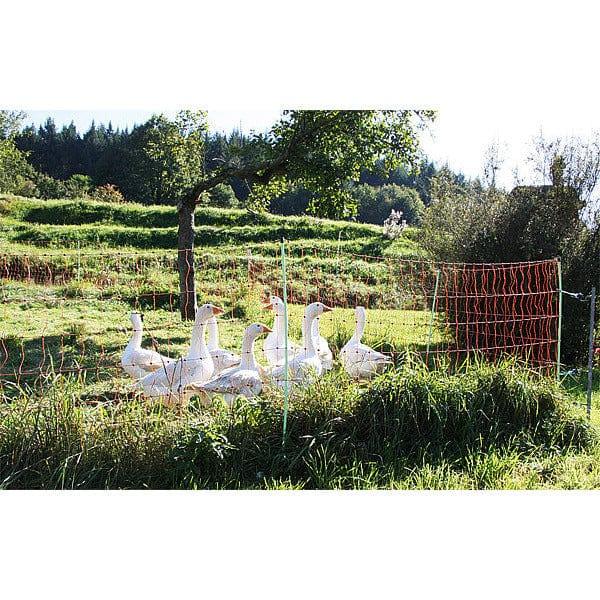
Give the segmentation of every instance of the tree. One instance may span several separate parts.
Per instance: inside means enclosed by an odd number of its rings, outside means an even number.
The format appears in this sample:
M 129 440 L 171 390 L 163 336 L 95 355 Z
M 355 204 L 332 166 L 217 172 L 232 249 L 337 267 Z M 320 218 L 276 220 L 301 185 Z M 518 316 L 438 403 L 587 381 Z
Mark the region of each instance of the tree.
M 597 199 L 595 195 L 600 177 L 600 134 L 596 131 L 587 139 L 572 137 L 545 139 L 541 133 L 533 141 L 528 161 L 537 177 L 537 183 L 542 184 L 555 183 L 557 173 L 556 168 L 560 163 L 560 184 L 574 189 L 579 197 L 591 213 L 597 209 Z
M 16 111 L 0 110 L 0 140 L 5 140 L 13 138 L 19 131 L 26 114 L 22 111 Z
M 10 111 L 2 110 L 0 113 L 0 192 L 16 193 L 20 193 L 24 187 L 34 174 L 34 169 L 27 163 L 26 155 L 19 150 L 14 142 L 14 137 L 18 132 L 26 113 L 19 111 Z
M 294 183 L 316 193 L 309 206 L 309 211 L 316 215 L 330 217 L 344 217 L 355 213 L 356 205 L 345 183 L 358 179 L 362 169 L 374 169 L 379 162 L 386 171 L 402 165 L 416 165 L 418 160 L 418 129 L 428 124 L 434 115 L 432 111 L 419 110 L 381 111 L 285 111 L 279 121 L 265 134 L 255 134 L 218 167 L 182 194 L 178 207 L 179 219 L 178 242 L 181 315 L 185 319 L 194 319 L 196 300 L 193 261 L 194 235 L 194 212 L 204 193 L 221 183 L 236 178 L 244 181 L 250 190 L 249 204 L 263 206 Z
M 180 111 L 173 121 L 164 115 L 155 115 L 144 124 L 134 128 L 126 144 L 126 163 L 129 167 L 129 175 L 126 181 L 115 181 L 128 196 L 152 202 L 173 202 L 204 175 L 204 139 L 207 126 L 205 112 Z

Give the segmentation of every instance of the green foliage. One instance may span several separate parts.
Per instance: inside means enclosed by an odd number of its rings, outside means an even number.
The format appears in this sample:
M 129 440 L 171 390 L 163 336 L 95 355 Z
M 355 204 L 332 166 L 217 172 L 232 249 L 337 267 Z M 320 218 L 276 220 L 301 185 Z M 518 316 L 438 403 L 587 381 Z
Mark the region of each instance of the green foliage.
M 282 411 L 280 397 L 268 395 L 256 403 L 239 402 L 232 412 L 217 400 L 207 411 L 194 404 L 182 414 L 135 400 L 95 406 L 82 404 L 81 381 L 58 378 L 49 381 L 42 396 L 33 390 L 0 405 L 0 478 L 5 488 L 265 488 L 286 486 L 308 488 L 408 487 L 545 487 L 549 472 L 560 476 L 560 457 L 587 448 L 593 453 L 595 432 L 555 384 L 538 379 L 511 365 L 470 367 L 460 377 L 431 373 L 414 364 L 381 378 L 362 391 L 339 373 L 330 373 L 317 385 L 296 396 L 290 408 L 286 446 L 281 445 Z M 537 467 L 541 461 L 547 465 L 543 472 Z
M 89 176 L 81 174 L 73 174 L 64 183 L 67 198 L 84 198 L 88 196 L 92 188 L 92 180 Z
M 246 177 L 256 190 L 252 202 L 265 206 L 291 186 L 301 186 L 314 193 L 307 210 L 314 215 L 331 218 L 344 218 L 356 214 L 356 203 L 344 183 L 358 180 L 362 169 L 374 168 L 380 163 L 384 169 L 392 169 L 402 165 L 416 165 L 418 158 L 418 130 L 434 117 L 432 111 L 368 111 L 285 111 L 282 117 L 267 134 L 256 134 L 198 187 L 201 192 L 219 182 L 219 177 Z M 190 193 L 193 197 L 197 191 L 191 189 Z
M 31 179 L 34 173 L 33 169 L 27 162 L 26 158 L 22 152 L 20 152 L 11 139 L 0 139 L 0 193 L 20 193 L 28 189 L 28 183 Z
M 115 180 L 126 196 L 149 202 L 167 202 L 180 196 L 203 175 L 204 153 L 204 136 L 207 128 L 205 112 L 180 111 L 174 120 L 170 120 L 164 115 L 156 115 L 144 124 L 135 128 L 128 139 L 125 154 L 128 169 L 122 181 Z
M 36 173 L 34 180 L 37 192 L 34 196 L 45 199 L 54 199 L 65 198 L 67 191 L 64 182 L 63 182 L 43 173 Z
M 5 140 L 13 138 L 18 132 L 25 117 L 25 113 L 22 111 L 16 111 L 0 110 L 0 140 Z
M 91 191 L 90 196 L 92 199 L 100 202 L 117 203 L 122 203 L 126 201 L 123 195 L 117 187 L 111 184 L 104 184 L 96 187 Z
M 299 215 L 307 213 L 308 207 L 314 197 L 313 193 L 298 185 L 290 185 L 288 189 L 282 194 L 271 199 L 269 207 L 269 211 L 276 214 L 287 215 Z
M 352 194 L 355 198 L 358 206 L 357 220 L 361 222 L 372 223 L 381 225 L 390 214 L 392 209 L 401 211 L 408 224 L 419 224 L 425 207 L 417 192 L 413 189 L 393 184 L 389 184 L 378 187 L 373 187 L 365 184 L 361 184 L 352 189 Z
M 221 183 L 210 190 L 207 194 L 207 198 L 203 203 L 203 205 L 219 208 L 237 208 L 239 203 L 231 186 L 225 183 Z
M 484 188 L 477 182 L 459 185 L 446 173 L 442 173 L 433 180 L 434 199 L 423 220 L 422 242 L 426 250 L 439 260 L 463 262 L 503 262 L 526 261 L 561 257 L 563 265 L 563 284 L 565 289 L 586 292 L 600 279 L 599 223 L 587 227 L 580 217 L 583 203 L 575 189 L 565 185 L 518 186 L 509 194 L 493 188 Z M 563 358 L 567 363 L 580 362 L 585 358 L 587 317 L 582 305 L 567 299 L 563 306 Z

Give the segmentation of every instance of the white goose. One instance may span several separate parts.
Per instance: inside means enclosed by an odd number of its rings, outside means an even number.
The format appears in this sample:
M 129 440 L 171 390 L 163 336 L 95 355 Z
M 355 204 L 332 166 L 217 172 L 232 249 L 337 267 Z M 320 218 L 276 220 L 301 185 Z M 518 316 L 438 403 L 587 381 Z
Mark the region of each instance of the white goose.
M 226 369 L 240 364 L 241 358 L 237 355 L 224 349 L 219 347 L 219 335 L 216 317 L 212 317 L 208 322 L 207 326 L 208 330 L 208 348 L 214 364 L 213 376 L 217 375 Z
M 242 395 L 248 398 L 256 397 L 261 393 L 263 384 L 259 368 L 254 355 L 254 343 L 256 338 L 263 333 L 269 333 L 273 330 L 261 323 L 254 323 L 246 328 L 243 339 L 241 351 L 242 355 L 240 365 L 223 371 L 216 377 L 205 383 L 192 384 L 190 388 L 210 395 L 221 394 L 226 403 L 230 406 L 238 395 Z
M 153 350 L 142 348 L 141 344 L 143 336 L 143 314 L 136 312 L 131 312 L 130 318 L 133 328 L 133 334 L 122 355 L 121 360 L 121 366 L 131 377 L 137 380 L 167 364 L 174 362 L 174 359 L 166 357 Z
M 343 347 L 340 352 L 340 360 L 345 369 L 350 376 L 355 379 L 369 379 L 381 372 L 389 364 L 393 362 L 389 357 L 360 342 L 364 332 L 366 321 L 366 309 L 362 306 L 355 307 L 356 325 L 354 333 L 350 340 Z
M 194 393 L 191 384 L 207 381 L 213 375 L 213 362 L 205 340 L 205 333 L 206 325 L 210 318 L 224 312 L 222 309 L 211 304 L 205 304 L 197 309 L 195 321 L 192 330 L 191 342 L 187 355 L 142 378 L 135 385 L 145 396 L 166 404 L 181 403 L 186 403 Z
M 283 301 L 277 296 L 270 296 L 270 300 L 267 304 L 263 305 L 263 309 L 272 309 L 275 315 L 272 330 L 265 339 L 263 345 L 263 353 L 268 362 L 271 367 L 276 367 L 283 364 L 285 357 L 285 307 Z M 288 339 L 288 360 L 290 360 L 295 356 L 301 352 L 301 348 L 295 343 Z
M 290 384 L 297 384 L 308 385 L 321 375 L 323 371 L 323 366 L 316 349 L 312 333 L 312 325 L 315 319 L 325 312 L 333 310 L 319 301 L 307 306 L 305 310 L 302 328 L 304 349 L 288 362 L 288 376 Z M 271 376 L 277 385 L 283 387 L 285 384 L 285 364 L 272 369 Z
M 317 353 L 318 354 L 323 366 L 323 371 L 331 370 L 333 366 L 333 355 L 326 339 L 320 335 L 319 326 L 319 318 L 317 317 L 313 322 L 311 331 Z

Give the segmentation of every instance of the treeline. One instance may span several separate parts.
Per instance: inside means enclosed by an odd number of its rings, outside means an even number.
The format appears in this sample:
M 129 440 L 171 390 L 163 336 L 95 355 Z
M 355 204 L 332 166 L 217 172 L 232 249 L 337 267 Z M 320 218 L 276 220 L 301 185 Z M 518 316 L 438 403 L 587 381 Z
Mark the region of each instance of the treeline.
M 172 204 L 200 177 L 228 161 L 232 161 L 250 139 L 242 132 L 234 131 L 228 134 L 207 131 L 205 112 L 182 111 L 174 119 L 159 114 L 130 130 L 93 122 L 86 132 L 80 132 L 73 123 L 59 129 L 51 118 L 38 127 L 30 125 L 20 129 L 13 139 L 15 148 L 22 154 L 31 170 L 24 166 L 20 186 L 10 192 L 45 198 L 91 196 L 122 201 L 128 200 L 151 204 Z M 357 221 L 381 224 L 393 209 L 401 211 L 409 224 L 419 223 L 425 208 L 431 202 L 432 182 L 438 171 L 433 163 L 424 159 L 417 174 L 400 168 L 390 172 L 363 172 L 359 181 L 347 184 L 355 202 Z M 204 200 L 205 204 L 223 207 L 243 207 L 251 189 L 245 181 L 233 179 L 215 188 Z M 272 213 L 287 215 L 306 214 L 313 199 L 310 192 L 300 187 L 293 187 L 270 202 L 269 208 Z M 460 174 L 451 174 L 459 185 L 466 179 Z

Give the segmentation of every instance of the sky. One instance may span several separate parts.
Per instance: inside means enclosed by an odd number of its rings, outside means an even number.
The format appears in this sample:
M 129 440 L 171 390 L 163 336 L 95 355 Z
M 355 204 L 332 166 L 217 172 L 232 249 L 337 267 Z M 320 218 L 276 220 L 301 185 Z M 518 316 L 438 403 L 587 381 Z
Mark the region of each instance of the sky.
M 496 144 L 503 160 L 502 167 L 498 174 L 498 184 L 510 189 L 515 183 L 514 172 L 516 167 L 524 182 L 533 181 L 534 175 L 528 170 L 526 159 L 529 153 L 532 139 L 541 132 L 547 137 L 577 135 L 587 137 L 595 130 L 600 131 L 600 113 L 582 110 L 574 111 L 561 110 L 554 105 L 546 110 L 538 105 L 535 110 L 493 109 L 483 106 L 463 104 L 437 108 L 437 119 L 430 130 L 422 135 L 421 144 L 426 155 L 438 165 L 447 164 L 455 171 L 460 171 L 470 178 L 482 177 L 485 152 L 491 144 Z M 85 131 L 93 120 L 97 123 L 111 121 L 114 127 L 131 127 L 148 119 L 154 111 L 144 110 L 29 110 L 26 123 L 42 124 L 49 116 L 60 126 L 74 122 L 79 131 Z M 282 112 L 278 109 L 252 110 L 208 110 L 210 130 L 228 132 L 235 128 L 240 128 L 245 132 L 267 130 Z M 175 111 L 167 111 L 171 116 Z

